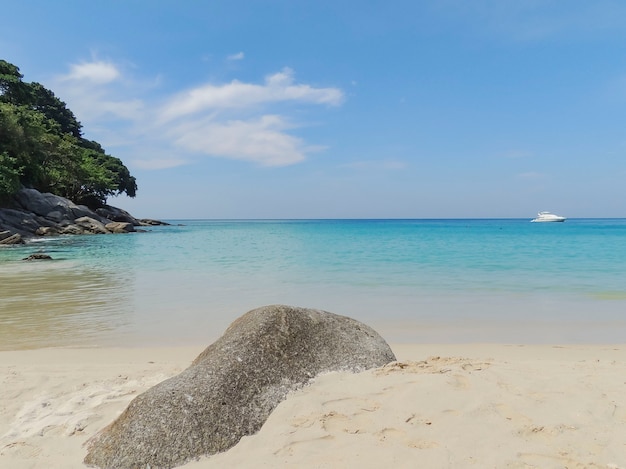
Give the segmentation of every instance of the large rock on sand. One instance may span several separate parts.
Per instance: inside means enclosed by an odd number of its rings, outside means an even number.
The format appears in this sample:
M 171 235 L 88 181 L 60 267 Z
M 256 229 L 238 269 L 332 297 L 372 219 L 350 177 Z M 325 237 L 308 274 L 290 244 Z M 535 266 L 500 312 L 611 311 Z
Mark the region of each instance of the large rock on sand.
M 322 311 L 279 305 L 272 305 L 253 310 L 236 320 L 218 340 L 203 351 L 185 371 L 137 396 L 119 418 L 89 441 L 85 463 L 109 469 L 143 468 L 171 468 L 203 455 L 224 451 L 236 444 L 243 436 L 256 433 L 276 406 L 293 390 L 307 383 L 318 374 L 333 371 L 360 371 L 381 366 L 395 360 L 395 356 L 385 341 L 371 328 L 350 318 Z

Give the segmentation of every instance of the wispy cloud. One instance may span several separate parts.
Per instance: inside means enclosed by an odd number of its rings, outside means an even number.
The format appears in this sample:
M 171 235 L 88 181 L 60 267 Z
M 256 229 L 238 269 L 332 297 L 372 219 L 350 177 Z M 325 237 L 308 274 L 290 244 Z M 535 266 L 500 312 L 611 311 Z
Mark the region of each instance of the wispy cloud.
M 238 120 L 222 122 L 211 119 L 188 121 L 173 128 L 171 134 L 178 146 L 193 152 L 253 162 L 266 166 L 281 166 L 293 164 L 304 160 L 307 150 L 306 146 L 302 140 L 286 133 L 285 130 L 289 127 L 281 117 L 276 115 L 265 115 L 258 118 L 247 120 Z
M 71 65 L 68 73 L 57 77 L 54 89 L 58 94 L 71 103 L 70 107 L 80 120 L 89 121 L 95 124 L 104 120 L 112 119 L 135 120 L 141 119 L 144 103 L 139 99 L 132 97 L 122 97 L 125 85 L 122 79 L 123 75 L 119 67 L 111 62 L 95 61 Z
M 236 61 L 243 60 L 245 56 L 244 53 L 245 52 L 238 52 L 238 53 L 230 55 L 226 58 L 230 61 Z
M 62 97 L 87 128 L 96 129 L 104 124 L 116 127 L 116 142 L 125 142 L 121 150 L 133 155 L 138 155 L 137 149 L 154 146 L 158 142 L 161 155 L 166 151 L 175 156 L 137 156 L 130 163 L 145 169 L 161 169 L 188 164 L 201 156 L 219 157 L 251 162 L 266 166 L 284 166 L 301 162 L 310 154 L 323 148 L 306 142 L 292 133 L 295 129 L 304 125 L 301 121 L 296 124 L 282 105 L 288 102 L 290 109 L 306 106 L 338 106 L 344 101 L 344 94 L 340 89 L 332 87 L 317 87 L 295 81 L 294 72 L 288 68 L 267 76 L 262 83 L 248 83 L 236 80 L 226 83 L 206 83 L 159 98 L 152 98 L 150 91 L 154 83 L 142 87 L 141 83 L 128 79 L 121 68 L 112 62 L 92 61 L 70 66 L 69 73 L 58 77 L 56 88 L 62 90 Z M 108 141 L 101 141 L 105 147 Z
M 86 81 L 101 84 L 112 82 L 120 77 L 120 73 L 118 69 L 114 64 L 102 61 L 97 61 L 93 62 L 85 62 L 78 64 L 74 64 L 70 66 L 70 72 L 61 78 L 64 80 L 75 81 Z
M 339 105 L 343 100 L 343 93 L 338 88 L 315 88 L 305 84 L 294 84 L 293 70 L 285 68 L 281 72 L 268 76 L 262 85 L 241 82 L 236 80 L 223 85 L 207 84 L 184 91 L 171 98 L 159 113 L 161 119 L 167 121 L 181 117 L 205 111 L 215 111 L 237 109 L 248 109 L 255 106 L 287 101 L 316 104 Z

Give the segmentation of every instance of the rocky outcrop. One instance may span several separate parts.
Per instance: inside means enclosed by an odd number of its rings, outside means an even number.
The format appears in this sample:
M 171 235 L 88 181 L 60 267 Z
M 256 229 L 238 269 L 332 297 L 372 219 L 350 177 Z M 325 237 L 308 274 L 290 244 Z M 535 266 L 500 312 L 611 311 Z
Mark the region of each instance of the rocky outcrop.
M 102 468 L 171 468 L 199 456 L 224 451 L 236 444 L 244 436 L 256 433 L 276 406 L 293 390 L 305 384 L 321 373 L 335 371 L 360 371 L 384 365 L 396 359 L 385 340 L 369 327 L 353 319 L 318 310 L 276 305 L 254 309 L 236 320 L 218 340 L 201 353 L 185 371 L 137 396 L 119 418 L 88 442 L 88 452 L 84 463 Z
M 77 218 L 88 216 L 92 216 L 93 212 L 85 206 L 79 206 L 66 199 L 50 193 L 41 193 L 34 189 L 23 188 L 15 196 L 15 202 L 16 208 L 25 210 L 39 216 L 47 218 L 54 222 L 61 222 L 64 220 L 73 220 Z
M 88 207 L 76 204 L 65 198 L 48 193 L 41 193 L 34 189 L 23 188 L 16 195 L 13 200 L 7 208 L 0 208 L 0 244 L 17 244 L 30 237 L 69 234 L 92 234 L 125 233 L 136 231 L 135 226 L 149 226 L 166 223 L 153 220 L 146 222 L 134 218 L 127 212 L 118 208 L 108 206 L 92 211 Z

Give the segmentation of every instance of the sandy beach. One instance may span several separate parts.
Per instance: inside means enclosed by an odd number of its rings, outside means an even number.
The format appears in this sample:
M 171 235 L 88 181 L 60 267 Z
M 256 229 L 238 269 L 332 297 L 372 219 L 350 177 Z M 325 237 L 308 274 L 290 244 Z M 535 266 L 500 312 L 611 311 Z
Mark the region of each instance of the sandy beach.
M 359 374 L 332 373 L 318 377 L 312 385 L 290 396 L 275 410 L 259 433 L 245 438 L 227 452 L 188 463 L 182 467 L 193 469 L 235 467 L 377 468 L 382 467 L 407 468 L 626 468 L 626 345 L 433 345 L 392 345 L 399 362 Z M 0 468 L 83 468 L 84 442 L 117 417 L 135 395 L 186 368 L 204 347 L 128 349 L 68 348 L 0 352 Z

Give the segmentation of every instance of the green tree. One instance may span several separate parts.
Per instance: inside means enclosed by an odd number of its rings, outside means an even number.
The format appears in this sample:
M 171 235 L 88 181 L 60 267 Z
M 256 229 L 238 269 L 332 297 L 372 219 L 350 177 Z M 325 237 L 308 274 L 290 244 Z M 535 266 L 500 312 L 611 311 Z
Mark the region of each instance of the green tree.
M 17 165 L 17 159 L 9 156 L 5 151 L 0 154 L 0 203 L 6 200 L 19 189 L 20 183 L 20 174 Z
M 56 97 L 53 92 L 47 89 L 37 82 L 30 83 L 30 95 L 31 105 L 33 109 L 40 112 L 49 119 L 55 122 L 59 125 L 61 132 L 70 134 L 79 140 L 82 136 L 82 125 L 77 120 L 73 113 L 67 108 L 65 103 Z
M 15 104 L 23 104 L 29 100 L 30 93 L 28 85 L 22 82 L 23 75 L 20 72 L 18 67 L 4 60 L 0 60 L 0 101 Z
M 0 59 L 0 197 L 7 197 L 15 193 L 21 185 L 63 196 L 75 202 L 95 208 L 104 204 L 108 196 L 124 194 L 134 198 L 137 190 L 136 180 L 121 160 L 107 154 L 99 143 L 82 137 L 82 126 L 63 101 L 39 83 L 23 83 L 19 68 Z

